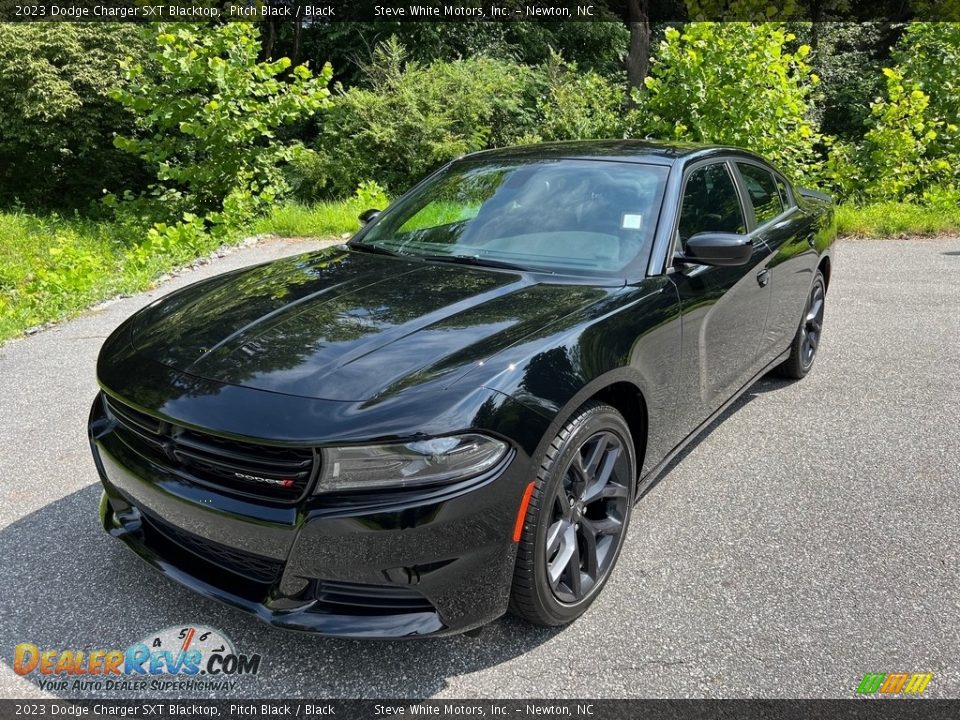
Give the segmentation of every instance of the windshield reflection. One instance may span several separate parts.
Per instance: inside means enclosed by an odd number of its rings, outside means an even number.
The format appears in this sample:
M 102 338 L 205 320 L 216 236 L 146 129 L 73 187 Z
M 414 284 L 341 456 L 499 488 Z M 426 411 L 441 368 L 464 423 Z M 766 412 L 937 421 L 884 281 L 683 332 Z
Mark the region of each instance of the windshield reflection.
M 580 160 L 553 160 L 496 164 L 467 161 L 455 163 L 391 207 L 352 246 L 358 249 L 371 249 L 436 260 L 564 273 L 617 274 L 638 260 L 646 262 L 667 176 L 665 167 L 635 163 Z

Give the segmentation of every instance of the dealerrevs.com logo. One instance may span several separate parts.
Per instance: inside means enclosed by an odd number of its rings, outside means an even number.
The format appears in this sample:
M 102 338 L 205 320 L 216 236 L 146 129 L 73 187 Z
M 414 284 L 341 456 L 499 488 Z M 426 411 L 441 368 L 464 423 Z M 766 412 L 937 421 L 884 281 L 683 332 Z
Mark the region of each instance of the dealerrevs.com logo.
M 258 654 L 241 654 L 236 651 L 232 642 L 220 630 L 194 625 L 170 627 L 148 636 L 124 649 L 57 649 L 41 648 L 31 643 L 22 643 L 15 646 L 13 668 L 18 675 L 32 676 L 41 689 L 52 691 L 172 691 L 193 690 L 230 692 L 238 685 L 237 676 L 256 676 L 260 669 L 262 657 Z

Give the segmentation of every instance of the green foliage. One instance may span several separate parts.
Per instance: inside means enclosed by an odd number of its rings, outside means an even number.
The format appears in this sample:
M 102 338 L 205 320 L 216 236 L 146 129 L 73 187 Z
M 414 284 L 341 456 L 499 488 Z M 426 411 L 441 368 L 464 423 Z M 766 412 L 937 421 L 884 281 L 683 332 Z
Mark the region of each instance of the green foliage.
M 815 174 L 817 156 L 814 146 L 822 139 L 810 119 L 810 96 L 819 81 L 805 60 L 811 49 L 803 44 L 791 53 L 787 47 L 795 38 L 779 23 L 723 23 L 699 22 L 687 24 L 682 31 L 669 28 L 652 61 L 651 75 L 646 80 L 646 92 L 637 95 L 638 107 L 631 113 L 630 124 L 634 134 L 745 147 L 766 157 L 796 178 L 808 178 Z
M 870 201 L 902 200 L 944 203 L 944 198 L 957 197 L 960 186 L 960 33 L 960 26 L 948 23 L 917 23 L 908 28 L 894 53 L 898 66 L 882 70 L 886 80 L 886 94 L 872 103 L 867 132 L 859 145 L 837 147 L 831 158 L 831 176 L 846 197 Z
M 372 61 L 371 52 L 393 35 L 407 49 L 409 59 L 421 65 L 428 65 L 438 61 L 451 62 L 480 56 L 500 58 L 528 66 L 536 66 L 548 61 L 554 51 L 583 70 L 613 75 L 622 71 L 622 57 L 628 42 L 629 32 L 622 22 L 551 22 L 547 23 L 519 22 L 385 22 L 359 22 L 317 23 L 302 30 L 302 56 L 332 62 L 338 79 L 345 87 L 370 85 L 364 69 L 364 61 Z M 292 42 L 282 45 L 289 53 Z
M 28 328 L 74 315 L 90 305 L 119 293 L 135 292 L 146 288 L 161 274 L 210 252 L 222 242 L 236 239 L 236 234 L 213 238 L 199 218 L 191 217 L 172 225 L 158 224 L 145 232 L 141 223 L 95 221 L 77 216 L 46 215 L 42 216 L 18 211 L 0 214 L 0 343 Z
M 815 104 L 813 117 L 819 122 L 821 133 L 834 136 L 845 142 L 856 142 L 862 138 L 865 124 L 870 115 L 870 102 L 884 91 L 885 81 L 881 71 L 884 65 L 889 63 L 889 49 L 900 33 L 889 23 L 853 23 L 820 22 L 796 25 L 797 40 L 814 47 L 808 61 L 821 80 L 813 98 Z
M 438 165 L 471 151 L 515 143 L 534 129 L 538 78 L 531 68 L 509 62 L 482 57 L 447 62 L 442 60 L 425 67 L 407 60 L 406 51 L 395 39 L 379 46 L 367 71 L 370 88 L 353 88 L 337 93 L 317 139 L 314 154 L 303 152 L 297 154 L 300 195 L 307 198 L 329 195 L 341 197 L 351 192 L 360 182 L 374 177 L 391 191 L 404 189 Z
M 935 179 L 942 179 L 951 169 L 947 161 L 931 152 L 931 147 L 945 128 L 943 121 L 933 117 L 929 111 L 929 96 L 915 83 L 907 82 L 900 70 L 884 69 L 887 80 L 887 98 L 872 104 L 873 127 L 865 134 L 860 166 L 863 194 L 870 199 L 916 199 L 923 186 Z
M 287 203 L 276 207 L 255 223 L 254 228 L 257 233 L 272 234 L 284 237 L 321 237 L 356 232 L 360 226 L 358 215 L 366 209 L 352 198 L 344 201 L 324 201 L 309 205 L 297 203 Z
M 566 63 L 557 55 L 553 55 L 545 67 L 548 90 L 537 105 L 541 118 L 537 125 L 537 140 L 568 140 L 622 137 L 625 129 L 623 120 L 625 97 L 623 82 L 616 84 L 606 77 L 591 71 L 578 71 L 576 64 Z
M 100 297 L 105 284 L 115 287 L 117 259 L 114 249 L 121 242 L 112 226 L 79 219 L 65 219 L 55 215 L 41 217 L 20 212 L 0 213 L 0 342 L 32 326 L 78 311 Z
M 287 190 L 280 166 L 291 158 L 291 148 L 278 139 L 278 130 L 313 114 L 326 104 L 332 68 L 325 66 L 316 78 L 304 64 L 293 68 L 288 57 L 271 62 L 259 62 L 259 31 L 253 23 L 227 23 L 210 28 L 187 25 L 160 25 L 151 29 L 151 48 L 144 60 L 131 57 L 122 62 L 126 82 L 112 94 L 122 105 L 137 114 L 137 134 L 115 138 L 117 146 L 143 159 L 156 173 L 156 182 L 150 190 L 156 217 L 165 222 L 179 222 L 184 213 L 195 214 L 216 225 L 234 225 L 274 202 Z
M 365 209 L 373 209 L 384 210 L 389 203 L 389 199 L 385 189 L 375 181 L 366 181 L 359 184 L 353 198 L 354 202 Z
M 112 147 L 113 133 L 127 131 L 132 125 L 132 116 L 109 97 L 122 78 L 118 61 L 126 55 L 141 55 L 143 43 L 138 29 L 130 25 L 112 24 L 32 23 L 0 25 L 0 202 L 6 206 L 16 201 L 33 206 L 67 207 L 84 205 L 100 196 L 103 188 L 138 186 L 144 178 L 139 162 Z
M 892 55 L 900 72 L 916 84 L 929 98 L 929 110 L 932 116 L 954 125 L 960 122 L 960 23 L 937 22 L 933 23 L 915 23 L 910 25 Z M 931 150 L 934 155 L 956 157 L 960 156 L 960 133 L 954 130 L 946 133 L 941 132 L 932 144 Z

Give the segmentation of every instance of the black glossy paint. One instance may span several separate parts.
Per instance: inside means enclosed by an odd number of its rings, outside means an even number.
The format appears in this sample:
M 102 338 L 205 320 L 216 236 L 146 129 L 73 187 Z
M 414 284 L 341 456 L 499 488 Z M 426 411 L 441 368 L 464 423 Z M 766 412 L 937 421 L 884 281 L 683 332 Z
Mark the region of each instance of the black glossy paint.
M 795 206 L 767 226 L 747 225 L 755 249 L 748 263 L 734 268 L 672 263 L 672 235 L 685 172 L 702 161 L 761 160 L 740 150 L 620 141 L 547 145 L 482 153 L 470 158 L 571 158 L 664 164 L 671 169 L 648 268 L 642 275 L 591 279 L 462 266 L 377 255 L 342 246 L 221 275 L 173 293 L 134 315 L 105 342 L 97 368 L 103 392 L 162 421 L 224 437 L 264 444 L 314 447 L 402 440 L 474 430 L 507 440 L 512 450 L 488 475 L 438 489 L 309 496 L 293 504 L 255 499 L 197 484 L 171 464 L 143 458 L 122 440 L 97 398 L 91 414 L 89 434 L 107 498 L 100 509 L 104 526 L 161 571 L 207 595 L 241 607 L 276 625 L 343 636 L 404 636 L 461 632 L 500 616 L 507 608 L 515 550 L 511 533 L 522 495 L 546 444 L 577 407 L 596 395 L 619 407 L 631 425 L 642 468 L 638 482 L 646 486 L 666 460 L 724 404 L 784 355 L 795 332 L 817 267 L 827 265 L 835 232 L 831 203 L 793 191 Z M 406 588 L 426 599 L 427 610 L 380 614 L 314 602 L 318 580 Z M 259 585 L 227 571 L 210 556 L 200 557 L 155 531 L 146 515 L 221 548 L 255 555 L 282 568 L 275 582 Z

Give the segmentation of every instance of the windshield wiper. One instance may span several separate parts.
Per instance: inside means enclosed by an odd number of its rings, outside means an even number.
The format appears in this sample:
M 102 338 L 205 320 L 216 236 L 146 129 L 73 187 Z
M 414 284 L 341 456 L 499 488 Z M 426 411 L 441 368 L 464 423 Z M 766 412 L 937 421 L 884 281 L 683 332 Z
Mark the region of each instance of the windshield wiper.
M 528 272 L 548 272 L 540 270 L 494 259 L 483 258 L 479 256 L 462 254 L 448 255 L 437 254 L 433 255 L 418 255 L 420 259 L 427 261 L 447 262 L 451 263 L 484 267 L 498 268 Z
M 388 249 L 378 245 L 360 242 L 353 242 L 348 243 L 348 247 L 356 249 L 373 254 L 381 254 L 396 257 L 412 257 L 408 254 Z

